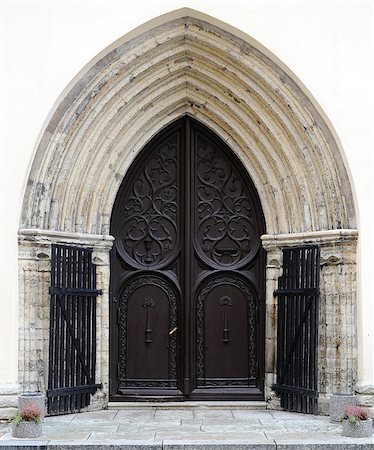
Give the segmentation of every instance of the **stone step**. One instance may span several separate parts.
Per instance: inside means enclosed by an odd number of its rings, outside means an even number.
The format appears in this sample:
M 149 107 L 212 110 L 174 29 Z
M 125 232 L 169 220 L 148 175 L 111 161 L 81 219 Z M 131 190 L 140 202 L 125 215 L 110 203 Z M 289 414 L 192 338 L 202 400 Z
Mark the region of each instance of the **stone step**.
M 267 403 L 264 401 L 186 401 L 182 402 L 108 402 L 108 410 L 137 409 L 149 409 L 153 408 L 164 409 L 190 408 L 199 409 L 214 409 L 257 410 L 267 410 Z
M 352 440 L 352 443 L 336 443 L 332 442 L 315 444 L 306 441 L 305 443 L 277 443 L 275 442 L 263 443 L 235 441 L 222 443 L 216 442 L 196 442 L 192 443 L 184 442 L 166 442 L 144 443 L 140 442 L 116 443 L 115 442 L 102 444 L 60 443 L 55 444 L 41 441 L 9 442 L 4 441 L 0 443 L 0 450 L 318 450 L 374 450 L 374 443 L 370 442 L 359 442 Z

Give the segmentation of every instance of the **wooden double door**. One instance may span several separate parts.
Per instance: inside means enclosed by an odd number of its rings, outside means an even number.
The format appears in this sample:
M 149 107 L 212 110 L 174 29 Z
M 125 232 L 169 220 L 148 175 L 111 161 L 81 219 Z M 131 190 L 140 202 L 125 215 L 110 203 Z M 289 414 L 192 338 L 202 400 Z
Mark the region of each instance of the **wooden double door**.
M 111 221 L 111 234 L 116 238 L 111 255 L 110 342 L 110 397 L 112 401 L 142 399 L 179 400 L 188 399 L 211 400 L 222 399 L 263 400 L 264 370 L 264 254 L 259 238 L 264 231 L 264 220 L 257 192 L 243 166 L 227 145 L 205 126 L 187 116 L 164 129 L 146 146 L 132 165 L 117 195 Z

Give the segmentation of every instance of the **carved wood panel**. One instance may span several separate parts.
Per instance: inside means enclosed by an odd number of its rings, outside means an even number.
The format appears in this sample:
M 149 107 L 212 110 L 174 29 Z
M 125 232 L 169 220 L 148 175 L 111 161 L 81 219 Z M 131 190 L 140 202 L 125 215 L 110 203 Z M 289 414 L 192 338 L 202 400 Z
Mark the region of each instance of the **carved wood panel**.
M 130 181 L 121 207 L 122 211 L 122 220 L 115 245 L 122 259 L 129 264 L 138 267 L 154 267 L 166 262 L 174 255 L 178 247 L 179 233 L 179 180 L 178 133 L 172 133 L 167 140 L 161 143 L 145 161 L 140 169 Z
M 197 130 L 195 136 L 196 167 L 195 174 L 194 202 L 195 218 L 195 247 L 200 257 L 208 264 L 216 268 L 230 268 L 242 266 L 253 258 L 259 249 L 260 243 L 258 225 L 256 219 L 256 212 L 247 186 L 230 159 L 230 155 L 225 154 L 222 148 Z
M 260 236 L 264 231 L 263 217 L 257 193 L 250 179 L 231 150 L 206 127 L 186 116 L 163 130 L 139 155 L 122 184 L 113 209 L 111 232 L 116 238 L 111 257 L 111 343 L 110 391 L 112 401 L 142 397 L 222 399 L 226 398 L 263 399 L 263 323 L 264 255 L 260 245 Z
M 198 386 L 217 385 L 223 385 L 226 379 L 228 384 L 242 385 L 246 386 L 255 384 L 257 375 L 256 332 L 256 325 L 258 309 L 258 303 L 257 294 L 249 287 L 249 283 L 239 279 L 234 273 L 227 275 L 222 275 L 211 278 L 203 284 L 197 295 L 197 378 Z
M 178 296 L 170 283 L 155 275 L 142 275 L 135 277 L 125 284 L 124 288 L 120 295 L 118 308 L 119 340 L 119 371 L 118 375 L 120 388 L 131 386 L 141 386 L 145 388 L 156 386 L 176 387 L 177 375 L 177 334 L 169 332 L 177 327 Z

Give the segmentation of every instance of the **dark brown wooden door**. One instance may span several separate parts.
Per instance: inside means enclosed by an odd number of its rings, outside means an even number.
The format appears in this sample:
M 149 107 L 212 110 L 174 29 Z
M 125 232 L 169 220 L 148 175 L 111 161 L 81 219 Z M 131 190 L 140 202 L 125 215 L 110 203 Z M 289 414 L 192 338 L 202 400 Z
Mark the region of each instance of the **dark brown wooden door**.
M 111 400 L 138 399 L 263 399 L 264 357 L 264 255 L 259 238 L 265 231 L 263 216 L 258 196 L 251 180 L 238 159 L 223 141 L 202 124 L 187 116 L 163 130 L 144 149 L 132 165 L 120 188 L 113 210 L 111 228 L 115 243 L 111 254 L 110 387 Z

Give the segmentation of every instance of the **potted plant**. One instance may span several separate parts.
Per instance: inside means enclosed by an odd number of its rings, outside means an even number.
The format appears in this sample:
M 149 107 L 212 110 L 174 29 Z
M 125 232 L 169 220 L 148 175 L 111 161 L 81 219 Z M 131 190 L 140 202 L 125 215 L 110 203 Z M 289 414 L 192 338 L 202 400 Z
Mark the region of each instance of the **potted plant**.
M 37 404 L 30 403 L 20 408 L 18 412 L 12 419 L 13 424 L 12 427 L 12 433 L 13 437 L 22 438 L 32 438 L 39 437 L 42 433 L 41 410 Z
M 27 405 L 31 403 L 39 407 L 41 414 L 41 418 L 42 422 L 45 416 L 45 396 L 43 393 L 39 392 L 24 392 L 18 396 L 18 408 L 19 410 Z
M 335 393 L 330 398 L 329 410 L 330 422 L 339 422 L 343 414 L 345 407 L 350 406 L 357 406 L 357 398 L 352 394 L 347 394 Z
M 343 425 L 342 434 L 343 436 L 359 438 L 362 437 L 368 437 L 372 436 L 373 431 L 373 427 L 372 420 L 369 416 L 368 410 L 366 408 L 358 406 L 347 406 L 344 408 L 344 412 L 341 419 Z

